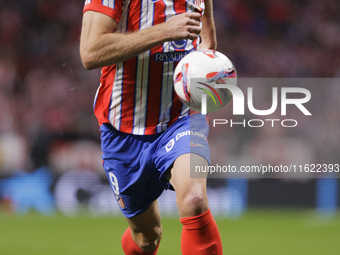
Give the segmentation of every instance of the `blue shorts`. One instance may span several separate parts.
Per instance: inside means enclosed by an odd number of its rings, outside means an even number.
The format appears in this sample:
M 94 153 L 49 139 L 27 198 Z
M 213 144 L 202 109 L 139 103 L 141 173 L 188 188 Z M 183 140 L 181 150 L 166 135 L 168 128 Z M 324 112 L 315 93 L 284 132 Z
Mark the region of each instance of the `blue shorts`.
M 166 171 L 180 155 L 188 153 L 195 153 L 205 158 L 210 165 L 210 152 L 207 138 L 209 130 L 208 122 L 205 115 L 195 114 L 196 115 L 185 116 L 180 118 L 175 122 L 164 132 L 152 135 L 135 135 L 119 132 L 111 124 L 102 124 L 100 128 L 101 132 L 101 140 L 103 165 L 115 196 L 122 212 L 128 218 L 138 215 L 146 211 L 153 201 L 154 201 L 160 196 L 164 189 L 168 189 L 171 186 L 166 178 Z

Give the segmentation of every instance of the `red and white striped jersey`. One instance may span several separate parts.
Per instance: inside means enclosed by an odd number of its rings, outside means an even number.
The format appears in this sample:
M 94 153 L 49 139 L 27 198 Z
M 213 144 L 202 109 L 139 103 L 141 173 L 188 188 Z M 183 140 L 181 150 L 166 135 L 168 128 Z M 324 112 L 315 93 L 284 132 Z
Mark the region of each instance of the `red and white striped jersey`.
M 110 66 L 102 68 L 100 84 L 96 94 L 94 105 L 94 111 L 100 125 L 104 123 L 111 123 L 117 130 L 127 133 L 142 135 L 154 134 L 166 130 L 179 116 L 188 115 L 189 109 L 180 101 L 173 88 L 173 73 L 178 61 L 191 51 L 196 50 L 200 40 L 182 40 L 180 41 L 166 42 L 129 60 Z M 186 12 L 204 12 L 204 0 L 85 0 L 84 12 L 90 10 L 100 12 L 109 16 L 117 21 L 116 31 L 122 33 L 140 30 L 165 22 L 175 15 Z

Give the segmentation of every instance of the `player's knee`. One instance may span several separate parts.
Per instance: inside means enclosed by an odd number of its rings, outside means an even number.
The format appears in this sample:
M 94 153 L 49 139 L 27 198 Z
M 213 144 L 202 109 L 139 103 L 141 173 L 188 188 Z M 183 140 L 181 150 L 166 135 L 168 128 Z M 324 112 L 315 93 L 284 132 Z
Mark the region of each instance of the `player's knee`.
M 153 250 L 156 248 L 160 241 L 162 233 L 162 228 L 160 227 L 154 227 L 152 231 L 146 234 L 147 233 L 142 234 L 141 239 L 140 237 L 138 245 L 143 251 L 148 252 Z
M 179 211 L 181 215 L 187 217 L 199 215 L 208 210 L 208 201 L 205 193 L 190 192 L 177 201 Z

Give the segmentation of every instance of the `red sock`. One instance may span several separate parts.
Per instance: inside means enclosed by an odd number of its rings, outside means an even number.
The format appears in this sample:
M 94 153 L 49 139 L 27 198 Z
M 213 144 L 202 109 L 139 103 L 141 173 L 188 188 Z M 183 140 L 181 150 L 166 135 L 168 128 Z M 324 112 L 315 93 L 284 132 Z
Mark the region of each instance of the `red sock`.
M 121 244 L 122 242 L 122 247 L 125 254 L 126 255 L 156 255 L 159 246 L 159 242 L 156 248 L 152 251 L 148 252 L 143 251 L 133 240 L 131 235 L 130 228 L 131 227 L 127 228 L 122 237 Z
M 181 245 L 182 255 L 223 255 L 222 244 L 220 234 L 216 223 L 209 209 L 208 211 L 200 215 L 192 217 L 182 218 L 181 217 L 180 221 L 183 225 L 182 235 L 181 240 Z

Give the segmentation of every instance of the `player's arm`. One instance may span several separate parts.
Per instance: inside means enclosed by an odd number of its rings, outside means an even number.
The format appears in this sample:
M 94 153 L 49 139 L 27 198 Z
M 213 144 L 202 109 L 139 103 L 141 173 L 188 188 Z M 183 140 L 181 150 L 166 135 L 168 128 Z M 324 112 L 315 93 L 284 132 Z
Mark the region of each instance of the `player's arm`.
M 213 6 L 212 1 L 214 0 L 205 0 L 205 9 L 204 14 L 202 18 L 202 30 L 200 36 L 202 40 L 202 42 L 199 48 L 202 49 L 214 49 L 214 51 L 217 47 L 216 31 L 215 26 L 213 14 Z
M 132 58 L 166 41 L 172 41 L 186 39 L 195 40 L 201 31 L 199 24 L 200 18 L 200 13 L 185 13 L 175 16 L 167 22 L 156 25 L 152 27 L 131 33 L 123 34 L 114 32 L 118 23 L 112 18 L 99 12 L 88 11 L 84 13 L 80 43 L 80 53 L 83 65 L 87 69 L 92 69 L 112 65 Z

